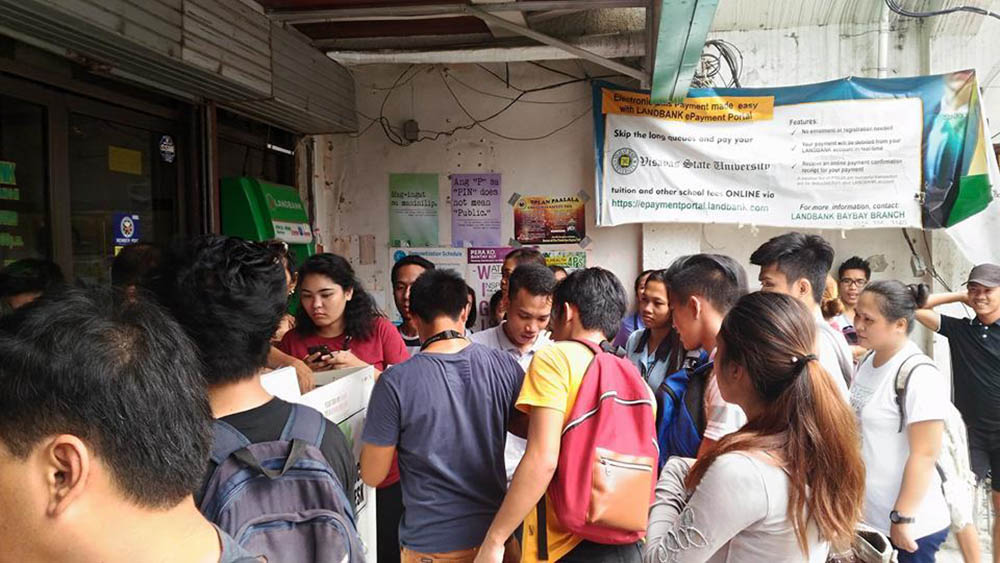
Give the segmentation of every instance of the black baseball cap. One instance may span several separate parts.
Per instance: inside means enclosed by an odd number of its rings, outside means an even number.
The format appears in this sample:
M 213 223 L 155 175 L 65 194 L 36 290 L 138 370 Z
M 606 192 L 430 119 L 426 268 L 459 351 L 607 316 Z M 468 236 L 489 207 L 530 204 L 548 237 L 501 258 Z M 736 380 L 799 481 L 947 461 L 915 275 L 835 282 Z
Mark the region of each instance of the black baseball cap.
M 990 288 L 1000 287 L 1000 265 L 986 263 L 978 265 L 973 268 L 965 285 L 975 283 Z

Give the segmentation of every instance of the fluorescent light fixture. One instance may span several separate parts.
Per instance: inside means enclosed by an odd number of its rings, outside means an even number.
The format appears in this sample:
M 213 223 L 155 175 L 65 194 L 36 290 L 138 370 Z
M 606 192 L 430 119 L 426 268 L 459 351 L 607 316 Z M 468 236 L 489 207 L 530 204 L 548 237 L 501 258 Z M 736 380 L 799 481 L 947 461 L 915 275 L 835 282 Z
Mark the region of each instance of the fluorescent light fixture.
M 267 146 L 268 149 L 273 151 L 292 156 L 294 156 L 294 151 L 274 144 L 268 143 Z

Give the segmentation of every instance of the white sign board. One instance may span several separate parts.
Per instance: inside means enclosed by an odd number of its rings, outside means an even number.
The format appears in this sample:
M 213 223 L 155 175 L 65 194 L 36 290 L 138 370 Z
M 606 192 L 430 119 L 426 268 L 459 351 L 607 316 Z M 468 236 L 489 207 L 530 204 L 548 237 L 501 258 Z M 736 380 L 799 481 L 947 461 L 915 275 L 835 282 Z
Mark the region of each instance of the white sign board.
M 659 118 L 608 111 L 606 118 L 600 224 L 604 226 L 646 222 L 741 223 L 789 227 L 830 228 L 921 227 L 921 209 L 918 195 L 921 183 L 922 104 L 919 98 L 842 100 L 776 106 L 759 119 L 751 118 L 759 105 L 773 100 L 768 97 L 706 101 L 705 115 L 695 112 L 696 119 Z M 712 103 L 746 111 L 746 121 L 715 121 L 711 113 Z
M 370 365 L 362 368 L 351 368 L 315 373 L 317 388 L 304 395 L 300 395 L 294 368 L 284 368 L 262 376 L 262 384 L 267 391 L 284 400 L 302 404 L 316 409 L 341 429 L 354 453 L 355 461 L 360 464 L 361 438 L 368 403 L 374 384 L 374 370 Z M 356 509 L 356 518 L 359 535 L 367 550 L 365 558 L 369 561 L 377 561 L 375 489 L 364 484 L 359 477 L 353 492 Z

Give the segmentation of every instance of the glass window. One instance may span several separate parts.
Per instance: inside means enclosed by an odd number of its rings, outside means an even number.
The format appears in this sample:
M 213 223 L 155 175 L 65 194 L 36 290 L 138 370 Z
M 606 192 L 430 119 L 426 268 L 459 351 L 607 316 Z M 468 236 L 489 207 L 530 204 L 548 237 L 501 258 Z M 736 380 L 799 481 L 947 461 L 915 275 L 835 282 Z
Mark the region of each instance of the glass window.
M 47 199 L 47 149 L 45 109 L 41 106 L 0 95 L 0 265 L 5 265 L 23 258 L 51 258 L 51 248 Z
M 176 151 L 172 139 L 166 143 L 175 151 L 170 157 L 168 147 L 162 146 L 165 134 L 80 114 L 70 116 L 69 151 L 72 238 L 74 273 L 76 279 L 99 284 L 110 280 L 110 264 L 119 249 L 127 244 L 139 241 L 166 244 L 175 231 L 177 182 Z

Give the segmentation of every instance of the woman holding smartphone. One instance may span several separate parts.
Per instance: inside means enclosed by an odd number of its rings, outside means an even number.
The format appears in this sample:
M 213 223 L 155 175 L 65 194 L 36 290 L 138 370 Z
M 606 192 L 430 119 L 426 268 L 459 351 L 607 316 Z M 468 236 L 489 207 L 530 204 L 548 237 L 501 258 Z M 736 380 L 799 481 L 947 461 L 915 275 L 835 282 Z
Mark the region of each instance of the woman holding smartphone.
M 405 345 L 398 331 L 378 309 L 373 299 L 364 289 L 347 260 L 337 255 L 327 253 L 311 256 L 298 270 L 298 290 L 300 301 L 295 327 L 285 335 L 278 347 L 282 352 L 303 360 L 315 372 L 370 365 L 374 368 L 376 378 L 389 366 L 403 362 L 409 358 Z M 378 556 L 379 563 L 399 561 L 398 527 L 402 512 L 402 497 L 398 470 L 394 462 L 393 469 L 377 491 L 377 520 Z
M 278 346 L 282 352 L 303 360 L 312 370 L 317 372 L 350 367 L 373 366 L 377 377 L 387 366 L 400 363 L 409 357 L 398 331 L 377 308 L 373 299 L 364 289 L 347 260 L 334 254 L 319 254 L 309 258 L 298 270 L 299 311 L 296 316 L 295 328 L 286 333 Z

